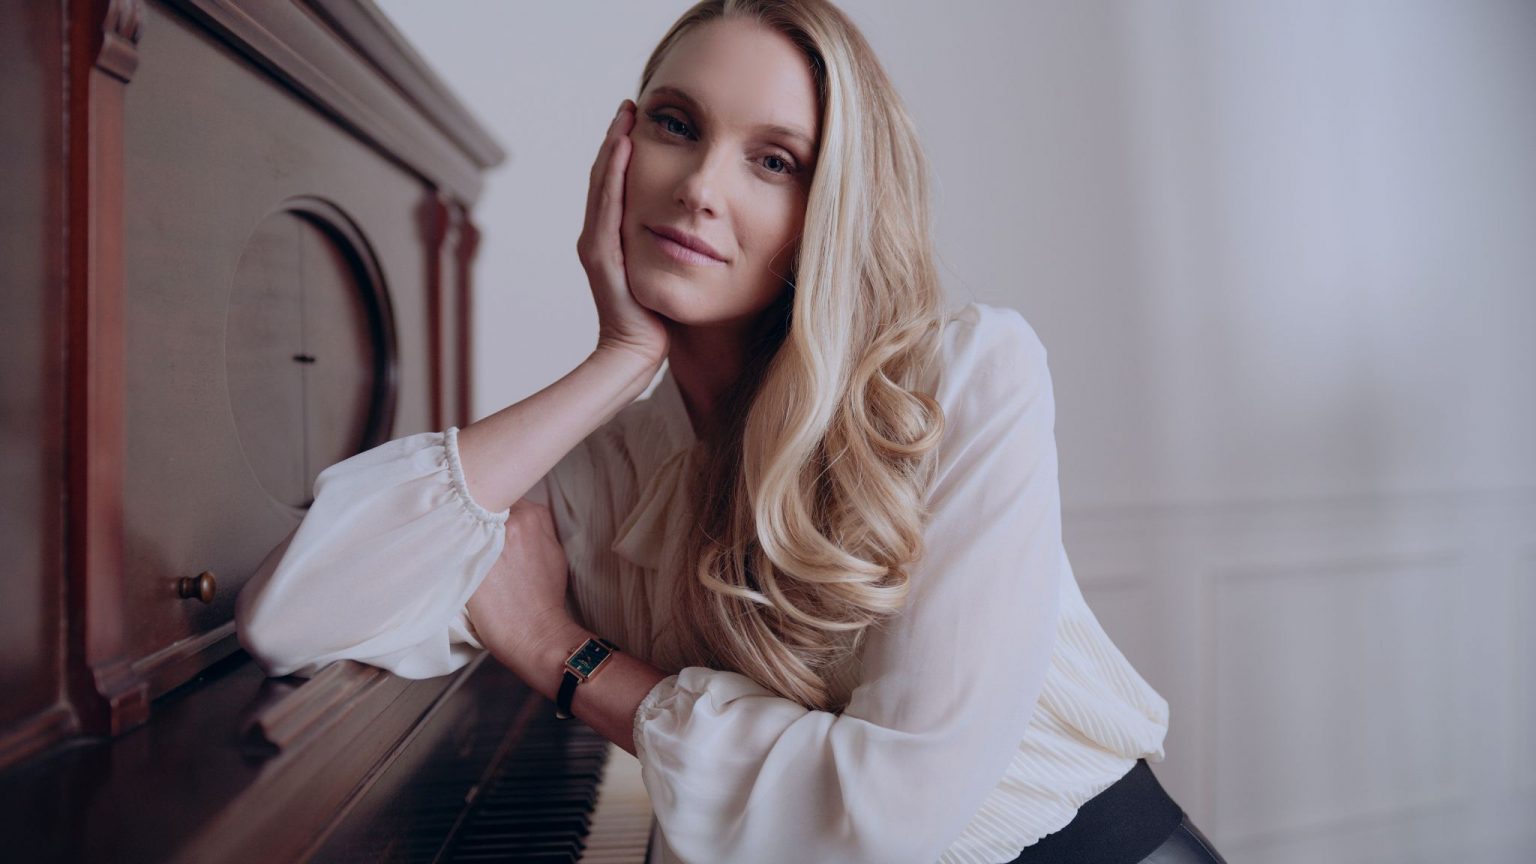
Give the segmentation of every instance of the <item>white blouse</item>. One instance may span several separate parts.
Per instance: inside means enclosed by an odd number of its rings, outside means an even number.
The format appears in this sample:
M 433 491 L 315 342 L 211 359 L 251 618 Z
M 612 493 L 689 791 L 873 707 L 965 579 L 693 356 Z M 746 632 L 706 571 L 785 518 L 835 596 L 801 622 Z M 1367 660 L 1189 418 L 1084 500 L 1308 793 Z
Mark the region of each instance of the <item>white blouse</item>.
M 1053 391 L 1045 347 L 1016 310 L 971 303 L 948 315 L 934 394 L 945 411 L 946 427 L 930 497 L 924 557 L 910 569 L 911 589 L 904 611 L 868 636 L 861 652 L 832 675 L 840 712 L 809 710 L 738 673 L 695 666 L 665 667 L 669 590 L 682 527 L 669 521 L 697 448 L 690 422 L 669 369 L 650 396 L 632 403 L 579 444 L 527 494 L 550 508 L 571 566 L 568 605 L 580 624 L 670 673 L 640 702 L 633 721 L 634 742 L 656 818 L 652 862 L 1002 862 L 1071 821 L 1079 806 L 1128 772 L 1139 758 L 1162 762 L 1169 706 L 1114 646 L 1084 601 L 1062 544 Z M 313 505 L 294 533 L 271 553 L 237 599 L 240 641 L 269 675 L 312 675 L 330 661 L 349 657 L 415 679 L 448 674 L 481 650 L 464 607 L 502 550 L 507 510 L 491 513 L 471 500 L 458 458 L 456 428 L 395 439 L 325 469 L 315 481 Z

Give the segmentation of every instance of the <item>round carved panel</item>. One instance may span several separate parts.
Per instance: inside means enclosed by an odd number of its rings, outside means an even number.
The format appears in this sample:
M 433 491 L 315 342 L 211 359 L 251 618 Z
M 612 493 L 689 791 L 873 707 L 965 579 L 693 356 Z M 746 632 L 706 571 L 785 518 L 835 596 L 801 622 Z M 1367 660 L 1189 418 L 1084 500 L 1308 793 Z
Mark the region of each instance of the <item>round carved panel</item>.
M 396 384 L 396 358 L 392 318 L 379 267 L 361 232 L 338 208 L 317 198 L 294 199 L 262 221 L 252 234 L 239 260 L 226 321 L 225 370 L 231 409 L 246 462 L 269 496 L 296 509 L 309 506 L 314 479 L 324 468 L 385 441 L 393 419 Z

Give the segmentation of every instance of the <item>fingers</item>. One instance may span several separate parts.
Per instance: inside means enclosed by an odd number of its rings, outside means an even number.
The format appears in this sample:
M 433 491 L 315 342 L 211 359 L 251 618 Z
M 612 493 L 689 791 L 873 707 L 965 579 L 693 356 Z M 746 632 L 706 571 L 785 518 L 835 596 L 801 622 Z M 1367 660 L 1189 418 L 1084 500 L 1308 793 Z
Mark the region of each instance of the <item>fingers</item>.
M 609 156 L 609 163 L 600 200 L 598 219 L 598 228 L 601 237 L 614 239 L 615 247 L 612 252 L 617 254 L 619 250 L 617 241 L 619 237 L 623 213 L 624 187 L 625 175 L 632 144 L 627 135 L 622 135 L 614 140 Z
M 627 99 L 622 102 L 612 119 L 606 131 L 604 140 L 600 148 L 589 173 L 589 180 L 595 183 L 599 178 L 604 166 L 606 154 L 615 138 L 615 134 L 619 129 L 629 103 Z
M 612 120 L 589 173 L 589 184 L 587 206 L 587 227 L 591 228 L 597 224 L 600 200 L 605 184 L 604 178 L 609 172 L 612 152 L 621 140 L 628 147 L 627 135 L 633 116 L 632 103 L 625 99 Z

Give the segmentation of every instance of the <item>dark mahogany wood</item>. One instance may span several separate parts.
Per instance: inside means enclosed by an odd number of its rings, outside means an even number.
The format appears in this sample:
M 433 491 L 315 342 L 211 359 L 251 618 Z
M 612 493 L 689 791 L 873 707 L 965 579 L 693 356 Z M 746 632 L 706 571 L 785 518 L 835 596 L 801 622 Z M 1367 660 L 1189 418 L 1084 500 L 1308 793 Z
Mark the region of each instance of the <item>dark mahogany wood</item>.
M 513 706 L 527 699 L 527 691 L 506 688 L 506 672 L 487 656 L 453 676 L 413 682 L 344 660 L 313 679 L 268 679 L 243 656 L 232 655 L 155 702 L 155 719 L 115 739 L 80 738 L 0 775 L 0 857 L 8 861 L 45 862 L 296 862 L 321 841 L 445 706 L 457 690 L 487 662 Z M 263 722 L 270 723 L 276 744 L 268 740 Z
M 65 660 L 66 440 L 66 402 L 69 390 L 66 353 L 69 298 L 65 283 L 69 262 L 62 229 L 67 209 L 66 132 L 65 22 L 60 9 L 52 3 L 6 3 L 0 13 L 0 188 L 5 196 L 0 215 L 3 314 L 0 321 L 0 393 L 4 423 L 0 425 L 0 564 L 0 683 L 0 766 L 73 732 L 76 719 L 65 703 L 61 673 Z
M 460 426 L 468 425 L 473 419 L 472 406 L 473 334 L 472 269 L 481 236 L 467 209 L 461 204 L 455 203 L 454 208 L 457 215 L 457 242 L 453 249 L 454 276 L 452 283 L 457 289 L 460 314 L 456 318 L 460 329 L 457 345 L 458 416 L 454 422 Z
M 70 5 L 69 226 L 69 374 L 69 405 L 66 420 L 69 515 L 67 688 L 81 730 L 99 734 L 118 734 L 148 719 L 148 683 L 134 670 L 127 650 L 126 585 L 124 578 L 125 347 L 123 107 L 125 89 L 137 69 L 142 6 L 137 0 L 92 0 Z
M 0 603 L 0 815 L 0 860 L 288 860 L 312 850 L 476 667 L 432 681 L 408 681 L 356 663 L 335 664 L 313 680 L 267 680 L 239 648 L 232 619 L 235 595 L 264 557 L 302 519 L 316 473 L 383 440 L 469 421 L 470 277 L 477 233 L 469 217 L 487 170 L 506 157 L 368 0 L 39 0 L 0 8 L 0 176 L 4 181 L 6 314 L 0 339 L 6 423 L 1 431 L 5 603 Z

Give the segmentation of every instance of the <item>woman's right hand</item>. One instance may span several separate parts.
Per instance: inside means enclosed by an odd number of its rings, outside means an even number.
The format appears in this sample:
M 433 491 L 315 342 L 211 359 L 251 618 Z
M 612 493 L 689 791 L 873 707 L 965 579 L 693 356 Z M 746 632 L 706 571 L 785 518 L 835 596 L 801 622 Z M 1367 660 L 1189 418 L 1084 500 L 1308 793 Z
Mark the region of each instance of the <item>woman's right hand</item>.
M 621 237 L 626 169 L 633 145 L 628 136 L 635 122 L 635 104 L 626 98 L 611 124 L 591 170 L 584 226 L 577 243 L 578 256 L 588 277 L 599 317 L 598 349 L 620 349 L 630 351 L 659 364 L 668 351 L 668 335 L 661 317 L 638 302 L 629 289 Z
M 569 586 L 569 562 L 549 509 L 526 497 L 512 504 L 505 525 L 503 550 L 465 606 L 474 635 L 499 661 L 521 675 L 550 671 L 532 668 L 542 641 L 571 621 L 564 602 Z

